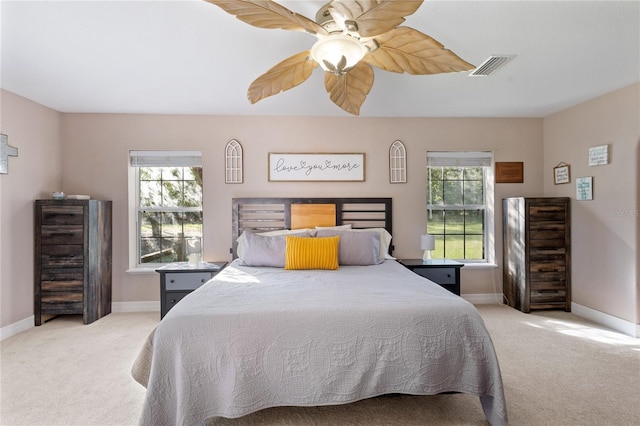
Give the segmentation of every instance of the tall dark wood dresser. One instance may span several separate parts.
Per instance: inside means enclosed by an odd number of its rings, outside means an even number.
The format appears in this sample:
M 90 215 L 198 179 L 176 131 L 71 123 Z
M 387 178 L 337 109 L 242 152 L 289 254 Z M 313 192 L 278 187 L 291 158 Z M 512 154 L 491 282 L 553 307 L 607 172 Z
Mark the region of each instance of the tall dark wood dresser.
M 514 197 L 503 199 L 503 292 L 507 304 L 526 313 L 538 309 L 563 309 L 567 312 L 571 310 L 571 226 L 570 197 L 544 197 L 538 198 Z
M 112 202 L 96 200 L 35 200 L 34 312 L 36 326 L 41 325 L 43 315 L 82 314 L 84 324 L 89 324 L 111 312 L 112 280 Z

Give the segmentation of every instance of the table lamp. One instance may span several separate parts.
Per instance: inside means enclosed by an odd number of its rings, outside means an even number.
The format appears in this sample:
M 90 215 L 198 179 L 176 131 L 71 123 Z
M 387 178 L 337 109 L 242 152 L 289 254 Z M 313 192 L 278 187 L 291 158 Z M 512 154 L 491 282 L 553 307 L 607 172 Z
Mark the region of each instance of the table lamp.
M 424 250 L 423 257 L 423 261 L 431 260 L 431 251 L 435 249 L 435 236 L 428 234 L 423 234 L 421 237 L 421 249 Z

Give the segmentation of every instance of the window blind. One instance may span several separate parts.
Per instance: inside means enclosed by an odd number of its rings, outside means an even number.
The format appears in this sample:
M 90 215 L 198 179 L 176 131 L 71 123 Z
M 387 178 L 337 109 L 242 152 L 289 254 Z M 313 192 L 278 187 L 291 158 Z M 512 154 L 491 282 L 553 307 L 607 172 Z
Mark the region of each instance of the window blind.
M 130 164 L 134 167 L 202 167 L 202 153 L 199 151 L 130 151 Z
M 492 152 L 443 152 L 427 151 L 427 166 L 432 167 L 490 167 L 492 159 Z

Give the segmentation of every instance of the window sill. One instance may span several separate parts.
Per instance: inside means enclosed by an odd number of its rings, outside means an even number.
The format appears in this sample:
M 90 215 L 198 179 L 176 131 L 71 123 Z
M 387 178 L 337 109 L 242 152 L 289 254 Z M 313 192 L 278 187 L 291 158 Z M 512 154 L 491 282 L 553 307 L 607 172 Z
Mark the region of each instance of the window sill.
M 498 265 L 494 263 L 466 263 L 462 262 L 460 263 L 464 263 L 464 268 L 465 270 L 472 269 L 493 269 L 498 268 Z

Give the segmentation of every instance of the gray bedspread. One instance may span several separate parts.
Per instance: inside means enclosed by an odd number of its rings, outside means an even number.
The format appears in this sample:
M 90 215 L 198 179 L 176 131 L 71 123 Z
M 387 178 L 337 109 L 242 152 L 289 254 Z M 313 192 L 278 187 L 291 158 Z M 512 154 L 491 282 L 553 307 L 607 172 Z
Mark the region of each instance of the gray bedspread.
M 347 403 L 383 394 L 401 393 L 418 395 L 457 392 L 478 395 L 488 421 L 496 426 L 508 423 L 500 369 L 491 339 L 480 316 L 473 305 L 391 260 L 375 266 L 341 266 L 339 271 L 289 271 L 277 268 L 245 268 L 237 259 L 210 281 L 186 297 L 165 316 L 140 352 L 132 371 L 134 378 L 148 388 L 140 423 L 144 425 L 193 425 L 213 416 L 236 418 L 272 406 L 311 406 Z

